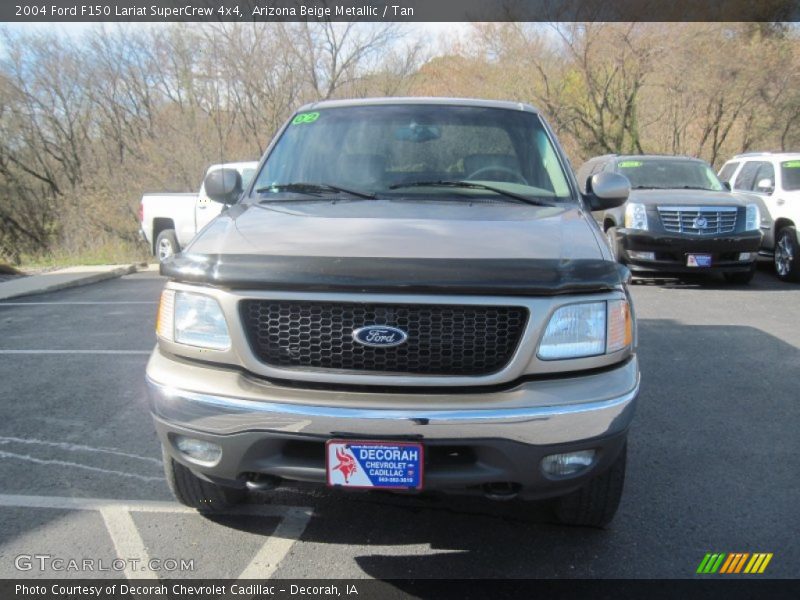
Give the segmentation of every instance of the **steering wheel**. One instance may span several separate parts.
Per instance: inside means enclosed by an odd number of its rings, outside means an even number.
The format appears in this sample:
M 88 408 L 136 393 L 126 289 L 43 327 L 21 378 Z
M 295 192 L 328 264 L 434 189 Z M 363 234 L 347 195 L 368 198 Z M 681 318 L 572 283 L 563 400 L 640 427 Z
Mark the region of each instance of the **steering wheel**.
M 478 169 L 467 176 L 466 180 L 470 181 L 471 180 L 477 179 L 477 176 L 485 172 L 498 172 L 505 173 L 512 176 L 514 181 L 525 185 L 529 185 L 528 181 L 516 170 L 506 167 L 498 165 L 490 165 Z

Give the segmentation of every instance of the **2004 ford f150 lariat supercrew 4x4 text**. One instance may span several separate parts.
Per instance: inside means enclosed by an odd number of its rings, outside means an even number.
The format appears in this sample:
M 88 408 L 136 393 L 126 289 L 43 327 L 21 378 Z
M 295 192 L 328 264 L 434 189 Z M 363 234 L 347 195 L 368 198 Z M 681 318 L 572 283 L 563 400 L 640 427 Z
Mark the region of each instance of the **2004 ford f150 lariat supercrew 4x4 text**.
M 245 190 L 236 170 L 214 170 L 204 181 L 209 198 L 231 206 L 197 235 L 185 251 L 161 264 L 169 280 L 161 298 L 157 326 L 158 342 L 147 367 L 152 412 L 163 447 L 167 480 L 179 501 L 202 510 L 221 510 L 243 499 L 248 490 L 269 490 L 285 481 L 313 482 L 338 488 L 344 496 L 355 488 L 485 494 L 491 497 L 554 498 L 555 514 L 564 523 L 603 526 L 613 518 L 623 488 L 627 436 L 639 388 L 635 321 L 627 286 L 629 272 L 616 262 L 590 211 L 622 205 L 630 191 L 626 177 L 611 172 L 593 176 L 590 194 L 581 195 L 567 161 L 548 126 L 535 109 L 519 103 L 455 99 L 387 99 L 322 102 L 301 108 L 279 132 Z

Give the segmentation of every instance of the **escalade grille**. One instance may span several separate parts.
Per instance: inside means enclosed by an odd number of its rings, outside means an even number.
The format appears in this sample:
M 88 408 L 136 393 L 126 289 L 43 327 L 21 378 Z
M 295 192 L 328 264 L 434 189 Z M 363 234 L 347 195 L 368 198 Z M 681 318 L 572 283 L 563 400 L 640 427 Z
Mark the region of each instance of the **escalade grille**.
M 243 300 L 240 306 L 241 316 L 252 350 L 260 360 L 271 366 L 432 375 L 484 375 L 500 370 L 509 362 L 521 338 L 528 316 L 527 308 L 507 306 L 374 304 L 305 301 Z M 370 347 L 354 342 L 353 330 L 369 325 L 386 325 L 400 328 L 408 334 L 407 342 L 395 347 Z
M 738 208 L 734 207 L 665 207 L 659 206 L 658 210 L 664 229 L 669 232 L 678 233 L 697 234 L 699 235 L 729 233 L 734 231 L 736 224 Z

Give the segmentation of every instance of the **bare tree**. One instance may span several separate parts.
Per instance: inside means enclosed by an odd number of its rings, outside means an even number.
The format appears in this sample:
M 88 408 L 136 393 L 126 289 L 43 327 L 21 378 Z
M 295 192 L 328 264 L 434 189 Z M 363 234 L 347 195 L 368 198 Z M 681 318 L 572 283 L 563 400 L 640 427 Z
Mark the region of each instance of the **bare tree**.
M 311 88 L 315 99 L 328 99 L 333 97 L 339 89 L 355 83 L 378 65 L 384 53 L 396 43 L 403 35 L 401 26 L 396 23 L 370 24 L 359 24 L 353 21 L 343 23 L 323 21 L 315 25 L 307 22 L 286 24 L 287 32 L 292 43 L 291 47 L 300 63 L 307 81 Z
M 78 40 L 48 32 L 23 33 L 1 32 L 4 53 L 0 57 L 0 257 L 15 261 L 42 253 L 80 254 L 107 247 L 133 251 L 136 246 L 138 200 L 144 191 L 194 191 L 203 172 L 213 161 L 258 158 L 286 118 L 302 104 L 326 98 L 408 94 L 478 96 L 531 102 L 544 110 L 575 163 L 595 154 L 609 152 L 661 152 L 694 154 L 718 163 L 732 153 L 747 149 L 796 149 L 800 142 L 800 50 L 796 27 L 727 23 L 667 23 L 476 24 L 433 51 L 427 40 L 398 24 L 310 23 L 164 24 L 140 28 L 133 26 L 98 26 Z

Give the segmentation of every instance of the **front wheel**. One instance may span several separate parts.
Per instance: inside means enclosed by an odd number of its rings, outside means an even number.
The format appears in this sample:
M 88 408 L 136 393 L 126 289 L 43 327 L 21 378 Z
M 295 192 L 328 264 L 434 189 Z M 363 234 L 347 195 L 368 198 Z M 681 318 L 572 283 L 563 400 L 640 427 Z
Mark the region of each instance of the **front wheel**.
M 201 512 L 212 513 L 224 511 L 240 503 L 245 499 L 247 494 L 246 490 L 224 487 L 199 478 L 191 472 L 188 468 L 174 460 L 162 446 L 162 452 L 165 474 L 170 489 L 177 500 L 188 507 L 194 508 Z
M 602 528 L 606 526 L 613 518 L 617 510 L 621 497 L 625 478 L 627 443 L 615 461 L 607 471 L 589 481 L 585 486 L 570 494 L 557 499 L 555 506 L 555 513 L 558 520 L 561 524 Z
M 178 253 L 180 250 L 175 230 L 171 229 L 165 229 L 160 232 L 157 237 L 155 247 L 156 251 L 156 255 L 160 263 Z
M 798 263 L 798 245 L 797 232 L 795 227 L 790 226 L 784 228 L 779 231 L 776 239 L 774 255 L 774 263 L 777 275 L 782 281 L 800 281 L 800 266 Z

